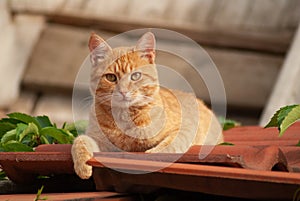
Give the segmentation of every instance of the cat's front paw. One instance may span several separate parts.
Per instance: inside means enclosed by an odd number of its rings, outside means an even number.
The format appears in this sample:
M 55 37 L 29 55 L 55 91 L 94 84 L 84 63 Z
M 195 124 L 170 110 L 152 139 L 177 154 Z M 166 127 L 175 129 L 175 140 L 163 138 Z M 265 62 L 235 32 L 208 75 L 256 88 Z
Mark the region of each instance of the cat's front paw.
M 86 164 L 86 162 L 80 161 L 74 161 L 74 168 L 77 175 L 82 179 L 89 179 L 92 175 L 92 166 Z
M 152 148 L 150 149 L 145 151 L 145 153 L 159 153 L 160 151 L 161 150 L 156 148 Z
M 84 135 L 81 135 L 74 140 L 71 152 L 72 154 L 73 161 L 74 165 L 74 169 L 76 173 L 79 177 L 83 179 L 87 179 L 91 177 L 92 175 L 92 166 L 86 164 L 87 161 L 93 157 L 93 150 L 94 150 L 92 145 L 93 143 L 92 139 Z

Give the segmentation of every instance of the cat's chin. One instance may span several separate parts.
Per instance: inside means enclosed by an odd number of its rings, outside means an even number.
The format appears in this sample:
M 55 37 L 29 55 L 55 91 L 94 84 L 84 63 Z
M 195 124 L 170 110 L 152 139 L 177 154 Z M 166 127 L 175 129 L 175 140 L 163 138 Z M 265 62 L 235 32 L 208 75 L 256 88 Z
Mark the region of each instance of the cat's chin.
M 119 104 L 114 104 L 110 106 L 113 108 L 117 108 L 124 109 L 128 108 L 126 109 L 133 107 L 142 107 L 148 104 L 146 103 L 139 102 L 129 101 L 121 101 L 119 102 L 117 103 Z
M 139 107 L 147 105 L 149 103 L 146 101 L 141 100 L 137 98 L 135 99 L 128 99 L 116 100 L 112 102 L 111 107 L 114 108 L 124 108 L 135 107 Z
M 112 107 L 127 108 L 128 108 L 132 106 L 132 101 L 124 100 L 120 101 L 119 101 L 117 105 L 112 105 Z

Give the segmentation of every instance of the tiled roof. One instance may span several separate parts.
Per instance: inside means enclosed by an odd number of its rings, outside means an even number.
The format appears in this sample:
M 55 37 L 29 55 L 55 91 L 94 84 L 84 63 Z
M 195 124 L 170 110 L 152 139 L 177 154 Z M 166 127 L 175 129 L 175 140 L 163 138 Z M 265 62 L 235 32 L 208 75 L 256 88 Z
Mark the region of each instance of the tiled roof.
M 292 199 L 300 184 L 300 147 L 295 146 L 300 138 L 300 123 L 296 123 L 283 136 L 279 138 L 277 128 L 264 129 L 256 126 L 246 127 L 238 127 L 224 132 L 226 142 L 234 143 L 234 146 L 222 145 L 213 147 L 195 146 L 182 156 L 174 154 L 115 153 L 95 153 L 95 157 L 87 162 L 94 166 L 94 178 L 98 190 L 115 190 L 119 192 L 130 192 L 134 191 L 143 192 L 159 188 L 168 188 L 234 197 L 262 199 Z M 70 145 L 55 145 L 53 149 L 49 146 L 40 146 L 35 153 L 0 153 L 0 163 L 10 178 L 18 182 L 22 182 L 33 174 L 50 174 L 73 173 L 72 163 L 70 153 Z M 200 149 L 213 148 L 207 157 L 203 159 L 199 158 Z
M 196 146 L 192 147 L 189 151 L 180 158 L 175 154 L 150 154 L 114 153 L 96 153 L 94 159 L 88 162 L 95 167 L 95 172 L 94 176 L 98 190 L 110 188 L 113 188 L 121 192 L 136 191 L 136 186 L 151 186 L 171 188 L 181 190 L 201 192 L 218 195 L 257 199 L 292 199 L 300 184 L 300 147 L 295 146 L 298 142 L 300 138 L 300 123 L 296 123 L 281 137 L 278 136 L 278 130 L 275 128 L 264 129 L 256 126 L 235 128 L 224 132 L 226 142 L 232 142 L 234 146 L 223 145 L 214 147 L 210 154 L 205 159 L 199 159 L 199 152 L 206 147 Z M 151 172 L 147 174 L 140 174 L 140 171 Z M 179 158 L 176 163 L 167 163 L 173 161 L 177 158 Z M 125 174 L 131 171 L 138 174 Z M 105 168 L 107 166 L 116 170 Z M 100 178 L 106 178 L 105 182 Z M 157 170 L 152 173 L 151 170 Z M 148 187 L 142 190 L 148 190 Z

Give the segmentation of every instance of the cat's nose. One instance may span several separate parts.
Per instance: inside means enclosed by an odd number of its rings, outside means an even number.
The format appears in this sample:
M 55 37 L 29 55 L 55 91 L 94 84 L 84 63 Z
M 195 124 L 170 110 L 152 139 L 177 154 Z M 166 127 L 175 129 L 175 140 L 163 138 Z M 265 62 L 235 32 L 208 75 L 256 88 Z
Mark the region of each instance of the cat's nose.
M 128 98 L 128 91 L 120 91 L 118 92 L 122 95 L 123 99 L 124 99 Z

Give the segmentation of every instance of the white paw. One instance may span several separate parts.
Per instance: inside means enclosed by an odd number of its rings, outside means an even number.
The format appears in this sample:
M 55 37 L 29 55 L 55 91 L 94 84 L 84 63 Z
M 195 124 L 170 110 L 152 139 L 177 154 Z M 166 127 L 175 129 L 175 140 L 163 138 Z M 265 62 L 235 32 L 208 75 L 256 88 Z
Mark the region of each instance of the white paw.
M 158 149 L 154 147 L 155 148 L 148 149 L 150 150 L 145 151 L 145 153 L 159 153 L 160 152 L 159 149 Z
M 92 142 L 90 138 L 86 136 L 82 135 L 82 136 L 77 137 L 74 141 L 72 148 L 72 156 L 74 164 L 74 168 L 76 173 L 79 177 L 83 179 L 87 179 L 91 177 L 92 175 L 92 166 L 86 164 L 87 161 L 93 157 L 93 150 L 95 150 L 91 145 Z
M 75 162 L 74 163 L 74 168 L 77 175 L 82 179 L 89 179 L 92 175 L 92 166 L 86 164 L 86 162 L 82 161 L 77 161 Z

